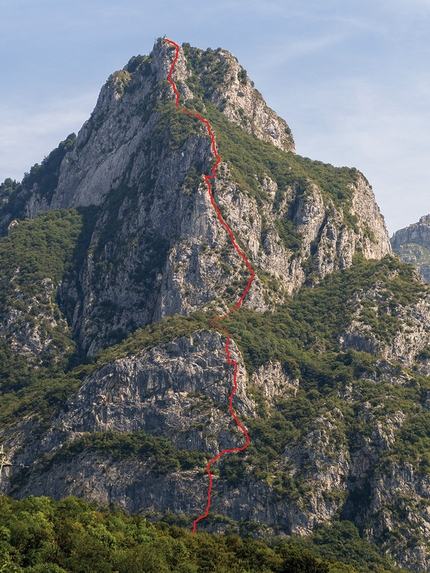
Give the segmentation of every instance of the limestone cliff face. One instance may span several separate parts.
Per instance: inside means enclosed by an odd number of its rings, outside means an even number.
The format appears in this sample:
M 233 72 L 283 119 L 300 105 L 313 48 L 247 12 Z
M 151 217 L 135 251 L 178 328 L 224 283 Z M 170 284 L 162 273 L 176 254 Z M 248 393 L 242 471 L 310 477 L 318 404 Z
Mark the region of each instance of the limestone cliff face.
M 42 447 L 58 446 L 58 436 L 74 439 L 83 433 L 113 430 L 124 432 L 143 430 L 148 433 L 168 437 L 178 448 L 207 451 L 214 455 L 223 449 L 242 444 L 244 435 L 236 428 L 228 408 L 229 397 L 232 386 L 232 367 L 227 364 L 225 358 L 225 343 L 217 332 L 194 332 L 191 337 L 182 337 L 164 345 L 159 345 L 136 356 L 118 360 L 97 371 L 84 382 L 78 394 L 69 400 L 64 410 L 55 421 L 53 431 L 46 437 Z M 255 416 L 255 404 L 246 394 L 245 387 L 246 375 L 244 365 L 236 347 L 232 342 L 231 351 L 232 360 L 239 360 L 238 389 L 235 395 L 235 407 L 239 415 Z
M 17 287 L 15 294 L 20 303 L 25 302 L 19 309 L 10 305 L 1 313 L 0 336 L 8 342 L 13 351 L 26 357 L 29 362 L 36 366 L 41 363 L 42 357 L 50 356 L 57 360 L 68 351 L 72 345 L 68 337 L 70 331 L 67 322 L 63 316 L 59 315 L 55 302 L 55 295 L 52 281 L 46 278 L 41 281 L 41 287 L 37 296 L 25 299 Z M 52 332 L 61 334 L 63 339 L 53 339 Z
M 414 243 L 421 244 L 425 246 L 430 245 L 430 215 L 427 215 L 420 218 L 420 221 L 405 228 L 396 231 L 391 239 L 391 242 L 394 249 L 397 249 L 405 243 Z
M 168 512 L 197 517 L 205 506 L 208 481 L 201 466 L 187 469 L 158 470 L 153 458 L 125 453 L 117 457 L 91 447 L 64 455 L 62 450 L 88 433 L 114 430 L 120 434 L 142 430 L 155 436 L 167 438 L 177 447 L 187 451 L 200 450 L 213 457 L 223 448 L 239 447 L 245 440 L 228 413 L 228 396 L 231 389 L 231 368 L 225 364 L 224 340 L 217 332 L 197 331 L 192 334 L 109 363 L 92 373 L 52 421 L 51 429 L 40 438 L 29 420 L 23 420 L 6 443 L 15 465 L 6 469 L 0 484 L 3 492 L 12 492 L 15 496 L 48 495 L 57 498 L 74 495 L 106 503 L 115 502 L 129 512 L 159 515 Z M 354 519 L 363 529 L 365 537 L 379 544 L 395 558 L 398 564 L 416 570 L 425 570 L 430 562 L 427 542 L 429 478 L 410 464 L 400 464 L 389 457 L 407 417 L 402 410 L 384 409 L 391 396 L 363 401 L 364 384 L 407 386 L 410 380 L 397 368 L 382 359 L 372 380 L 363 376 L 361 382 L 345 383 L 339 393 L 342 409 L 329 407 L 306 428 L 301 439 L 278 452 L 277 466 L 284 484 L 290 484 L 288 493 L 281 493 L 279 479 L 273 475 L 271 482 L 254 476 L 250 467 L 236 485 L 215 471 L 212 510 L 214 517 L 208 530 L 220 532 L 235 521 L 263 524 L 267 533 L 307 535 L 318 525 L 334 520 L 340 511 L 345 519 Z M 235 410 L 245 423 L 258 417 L 256 403 L 252 397 L 253 388 L 264 392 L 270 413 L 276 413 L 276 397 L 293 401 L 297 399 L 302 381 L 286 373 L 279 363 L 269 361 L 248 378 L 240 350 L 232 343 L 232 359 L 239 363 L 238 390 L 234 399 Z M 368 424 L 368 431 L 351 442 L 344 433 L 345 421 L 349 409 L 353 409 L 359 419 Z M 399 523 L 398 511 L 404 516 Z
M 110 363 L 95 372 L 86 379 L 77 394 L 70 398 L 53 422 L 51 429 L 42 440 L 31 440 L 16 459 L 22 466 L 34 468 L 28 476 L 24 488 L 19 488 L 19 495 L 26 495 L 30 492 L 61 497 L 73 493 L 88 493 L 92 499 L 105 498 L 114 474 L 117 480 L 116 491 L 108 494 L 109 501 L 129 498 L 123 507 L 132 511 L 158 511 L 199 512 L 206 497 L 207 485 L 201 467 L 162 478 L 151 470 L 151 459 L 138 465 L 127 462 L 118 464 L 108 458 L 101 471 L 99 457 L 85 456 L 74 461 L 74 469 L 62 467 L 61 461 L 52 464 L 51 469 L 44 468 L 36 461 L 56 454 L 67 440 L 73 442 L 86 433 L 113 430 L 121 433 L 142 430 L 150 434 L 167 438 L 177 447 L 183 450 L 201 450 L 213 456 L 223 449 L 241 446 L 244 441 L 243 433 L 238 429 L 229 411 L 229 397 L 232 387 L 233 369 L 225 361 L 225 340 L 216 332 L 198 331 L 136 355 Z M 238 388 L 234 398 L 234 409 L 241 418 L 255 416 L 255 403 L 246 393 L 246 372 L 241 355 L 233 341 L 230 346 L 231 359 L 238 362 Z M 24 422 L 9 444 L 13 451 L 26 435 L 26 425 Z M 62 472 L 67 471 L 67 479 L 63 482 Z M 131 491 L 143 490 L 136 497 Z M 167 489 L 171 492 L 167 496 L 161 493 Z
M 392 253 L 391 246 L 388 239 L 388 235 L 384 220 L 377 205 L 372 188 L 363 176 L 359 176 L 356 183 L 353 187 L 352 206 L 351 213 L 358 218 L 358 225 L 362 234 L 362 247 L 365 258 L 372 259 L 381 259 L 384 255 Z
M 149 57 L 140 56 L 131 60 L 124 70 L 114 73 L 103 88 L 94 111 L 79 133 L 73 148 L 66 153 L 59 167 L 57 186 L 47 194 L 42 185 L 33 184 L 25 204 L 25 215 L 32 218 L 41 210 L 73 207 L 93 209 L 93 229 L 87 255 L 79 268 L 59 285 L 60 300 L 80 347 L 90 355 L 120 339 L 136 328 L 175 314 L 187 314 L 222 300 L 229 305 L 235 298 L 226 289 L 244 279 L 244 266 L 217 220 L 201 175 L 208 172 L 213 161 L 208 135 L 200 122 L 182 114 L 172 106 L 173 93 L 166 79 L 174 55 L 170 46 L 160 39 Z M 331 179 L 324 189 L 305 164 L 289 182 L 272 173 L 268 164 L 265 174 L 261 175 L 251 160 L 241 166 L 226 157 L 220 166 L 213 191 L 228 223 L 234 230 L 258 273 L 245 304 L 260 311 L 271 309 L 309 279 L 316 282 L 334 270 L 350 266 L 355 252 L 360 251 L 365 257 L 378 259 L 391 252 L 387 231 L 370 186 L 358 172 L 349 176 L 339 202 L 340 191 L 333 192 Z M 225 134 L 221 118 L 248 134 L 287 153 L 283 160 L 294 159 L 294 143 L 288 125 L 268 107 L 234 56 L 225 50 L 203 51 L 184 45 L 174 72 L 183 105 L 197 106 L 203 115 L 212 114 L 219 124 L 219 150 L 229 155 L 228 142 L 240 135 Z M 278 287 L 269 289 L 259 275 L 258 269 Z
M 239 64 L 236 58 L 228 51 L 219 49 L 214 52 L 215 62 L 205 68 L 202 74 L 210 76 L 213 67 L 221 68 L 224 75 L 223 87 L 216 88 L 210 96 L 210 101 L 225 114 L 228 119 L 249 133 L 264 141 L 268 142 L 285 151 L 296 152 L 291 131 L 287 123 L 268 107 L 260 93 L 254 89 L 254 84 L 248 77 L 246 72 Z M 191 57 L 201 55 L 201 51 L 191 47 L 190 52 Z
M 380 283 L 373 286 L 365 292 L 356 293 L 353 300 L 354 312 L 350 323 L 345 331 L 341 333 L 339 338 L 340 346 L 344 349 L 353 348 L 359 351 L 364 351 L 374 355 L 379 355 L 389 360 L 395 361 L 411 369 L 416 363 L 417 358 L 430 344 L 430 298 L 428 292 L 415 304 L 407 305 L 391 302 L 390 306 L 386 308 L 384 303 L 389 302 L 389 296 L 384 285 Z M 380 312 L 377 308 L 381 306 L 385 307 L 385 314 L 398 322 L 398 328 L 389 334 L 379 332 L 369 324 L 369 311 L 374 312 L 376 317 Z M 427 359 L 420 363 L 420 369 L 426 376 L 430 372 Z
M 153 470 L 151 460 L 116 460 L 96 452 L 88 452 L 66 459 L 55 456 L 68 440 L 74 442 L 87 432 L 114 430 L 121 433 L 142 430 L 154 435 L 166 437 L 180 449 L 205 451 L 214 457 L 221 449 L 241 446 L 245 439 L 234 423 L 228 410 L 232 373 L 225 361 L 224 341 L 219 334 L 200 331 L 153 348 L 137 355 L 110 363 L 89 376 L 75 395 L 69 399 L 42 440 L 31 440 L 15 456 L 15 469 L 9 470 L 16 495 L 52 495 L 58 498 L 70 495 L 82 495 L 90 499 L 119 503 L 131 512 L 163 512 L 169 510 L 176 513 L 199 514 L 205 503 L 207 483 L 201 468 L 161 475 Z M 351 456 L 346 442 L 335 446 L 331 437 L 344 416 L 336 409 L 315 421 L 315 427 L 307 431 L 303 442 L 280 453 L 280 464 L 288 469 L 289 479 L 302 478 L 306 485 L 303 492 L 288 499 L 280 499 L 275 488 L 250 476 L 238 488 L 215 475 L 215 489 L 212 510 L 233 520 L 257 521 L 266 524 L 274 531 L 278 530 L 297 535 L 307 535 L 318 524 L 334 517 L 348 491 L 347 478 L 351 471 Z M 301 381 L 287 376 L 279 363 L 266 363 L 250 379 L 251 387 L 262 388 L 269 400 L 280 395 L 294 401 Z M 242 356 L 233 342 L 230 356 L 239 364 L 238 389 L 234 399 L 234 408 L 242 420 L 256 417 L 256 405 L 246 388 L 247 377 Z M 21 443 L 28 424 L 24 422 L 9 444 L 12 451 Z M 213 528 L 219 531 L 223 528 L 222 524 Z
M 0 350 L 12 366 L 0 381 L 12 416 L 0 425 L 0 434 L 13 464 L 2 472 L 0 490 L 14 495 L 74 495 L 118 504 L 131 512 L 186 514 L 187 519 L 203 513 L 207 497 L 205 462 L 222 449 L 240 446 L 244 439 L 228 412 L 233 370 L 226 362 L 224 336 L 210 329 L 207 317 L 228 312 L 243 291 L 249 273 L 215 214 L 202 175 L 210 172 L 213 160 L 209 138 L 201 123 L 176 109 L 167 77 L 174 55 L 167 43 L 160 39 L 149 56 L 139 56 L 108 78 L 93 113 L 76 138 L 72 135 L 17 187 L 0 187 L 0 233 L 9 234 L 0 239 Z M 253 449 L 215 466 L 212 531 L 223 531 L 234 522 L 243 522 L 270 534 L 308 535 L 317 525 L 346 518 L 358 523 L 364 536 L 383 547 L 400 564 L 416 570 L 428 568 L 430 551 L 426 442 L 430 389 L 427 378 L 430 371 L 430 301 L 427 287 L 393 257 L 385 224 L 368 181 L 355 169 L 337 168 L 297 156 L 289 126 L 269 108 L 233 55 L 221 49 L 202 51 L 184 44 L 174 74 L 182 104 L 210 119 L 222 160 L 212 190 L 221 212 L 256 272 L 230 344 L 231 356 L 239 365 L 238 390 L 232 404 L 246 427 L 252 428 Z M 14 256 L 42 235 L 46 262 L 35 270 L 34 257 L 16 265 Z M 24 357 L 33 376 L 16 376 L 9 355 Z M 133 449 L 126 440 L 151 436 L 153 449 Z M 63 254 L 51 277 L 52 255 L 64 234 Z M 101 436 L 115 436 L 121 447 L 103 448 Z M 24 219 L 44 223 L 18 236 Z M 69 232 L 57 221 L 70 216 Z M 23 296 L 23 283 L 34 296 Z M 419 447 L 411 453 L 408 440 Z M 348 295 L 342 298 L 348 276 Z M 303 307 L 293 305 L 300 295 Z

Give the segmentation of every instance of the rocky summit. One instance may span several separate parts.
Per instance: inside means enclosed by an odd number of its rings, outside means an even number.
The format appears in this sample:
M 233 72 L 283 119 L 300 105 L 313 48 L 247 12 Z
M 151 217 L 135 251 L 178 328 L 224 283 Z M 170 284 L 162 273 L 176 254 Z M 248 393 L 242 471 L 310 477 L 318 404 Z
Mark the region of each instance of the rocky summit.
M 70 495 L 120 507 L 129 512 L 189 526 L 206 508 L 208 479 L 204 467 L 220 450 L 242 446 L 244 439 L 228 410 L 234 369 L 226 361 L 224 333 L 211 327 L 209 321 L 235 306 L 250 275 L 216 216 L 203 177 L 214 163 L 209 135 L 197 117 L 178 111 L 167 77 L 176 51 L 160 38 L 149 56 L 132 57 L 123 70 L 111 74 L 88 121 L 27 173 L 21 183 L 7 179 L 0 187 L 0 374 L 1 386 L 0 435 L 7 461 L 0 474 L 0 491 L 15 498 L 49 496 L 60 499 Z M 297 155 L 290 127 L 267 104 L 235 57 L 223 49 L 205 51 L 183 44 L 173 75 L 183 107 L 210 120 L 221 161 L 212 189 L 217 205 L 257 275 L 241 308 L 223 322 L 231 333 L 230 354 L 238 364 L 238 387 L 233 406 L 250 435 L 251 446 L 214 464 L 214 487 L 210 517 L 198 523 L 203 531 L 313 540 L 320 531 L 372 547 L 386 571 L 401 567 L 419 572 L 430 569 L 430 290 L 412 266 L 394 255 L 385 224 L 367 178 L 354 168 L 338 168 Z M 416 241 L 414 233 L 393 239 L 393 248 Z

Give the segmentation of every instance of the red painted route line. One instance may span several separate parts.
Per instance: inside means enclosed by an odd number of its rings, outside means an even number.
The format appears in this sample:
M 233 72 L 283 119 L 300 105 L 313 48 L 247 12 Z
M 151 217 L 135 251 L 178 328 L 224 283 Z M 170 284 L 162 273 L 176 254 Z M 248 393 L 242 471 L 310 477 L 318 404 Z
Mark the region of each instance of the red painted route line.
M 241 447 L 237 447 L 223 450 L 210 460 L 206 467 L 206 471 L 209 477 L 209 485 L 207 495 L 207 504 L 205 513 L 198 517 L 193 524 L 193 533 L 196 533 L 197 523 L 208 516 L 211 504 L 211 495 L 213 487 L 213 477 L 211 471 L 211 465 L 226 454 L 244 450 L 250 445 L 250 439 L 247 430 L 240 422 L 233 408 L 233 398 L 237 388 L 238 363 L 231 359 L 229 346 L 231 339 L 231 334 L 226 328 L 216 323 L 228 317 L 241 306 L 247 294 L 255 275 L 251 265 L 245 255 L 238 246 L 233 233 L 228 225 L 224 220 L 221 214 L 219 206 L 215 202 L 210 181 L 216 177 L 216 171 L 221 159 L 217 152 L 214 133 L 208 120 L 204 118 L 199 114 L 184 108 L 179 105 L 179 93 L 175 83 L 172 78 L 172 75 L 178 59 L 180 47 L 175 42 L 166 38 L 164 40 L 175 47 L 175 57 L 172 64 L 167 78 L 172 87 L 175 97 L 175 103 L 177 108 L 181 111 L 197 118 L 205 125 L 212 142 L 212 150 L 216 161 L 209 175 L 204 175 L 211 203 L 215 210 L 219 221 L 225 229 L 230 237 L 233 246 L 245 263 L 251 275 L 245 288 L 237 302 L 229 312 L 210 321 L 211 326 L 216 327 L 227 335 L 226 346 L 227 363 L 234 366 L 233 383 L 233 388 L 230 394 L 229 402 L 230 412 L 236 423 L 243 433 L 246 438 L 246 443 Z

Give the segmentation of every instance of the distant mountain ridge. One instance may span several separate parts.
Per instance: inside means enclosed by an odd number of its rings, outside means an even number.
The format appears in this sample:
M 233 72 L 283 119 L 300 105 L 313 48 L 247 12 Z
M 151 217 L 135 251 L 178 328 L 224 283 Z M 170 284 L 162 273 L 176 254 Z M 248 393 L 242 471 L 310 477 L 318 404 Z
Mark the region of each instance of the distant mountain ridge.
M 403 262 L 408 262 L 413 264 L 418 270 L 426 282 L 430 282 L 430 215 L 426 215 L 421 217 L 418 223 L 412 224 L 405 228 L 399 230 L 392 236 L 391 241 L 393 250 Z

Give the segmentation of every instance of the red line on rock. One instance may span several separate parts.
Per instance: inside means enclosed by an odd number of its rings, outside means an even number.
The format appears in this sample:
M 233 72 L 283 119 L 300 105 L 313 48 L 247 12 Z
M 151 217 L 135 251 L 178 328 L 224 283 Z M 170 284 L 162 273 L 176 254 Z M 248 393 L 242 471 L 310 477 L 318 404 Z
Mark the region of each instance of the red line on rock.
M 179 93 L 175 83 L 172 78 L 172 75 L 178 59 L 180 47 L 175 42 L 165 38 L 167 42 L 175 47 L 175 56 L 167 78 L 172 87 L 175 97 L 175 103 L 177 108 L 181 111 L 197 118 L 205 125 L 212 142 L 212 150 L 216 160 L 210 175 L 204 175 L 211 203 L 215 210 L 219 221 L 225 229 L 230 237 L 233 246 L 245 263 L 251 275 L 245 288 L 237 302 L 229 312 L 210 321 L 211 326 L 216 327 L 227 335 L 226 346 L 227 363 L 234 366 L 233 381 L 233 388 L 230 394 L 229 404 L 230 412 L 236 423 L 246 438 L 246 443 L 241 447 L 237 447 L 223 450 L 210 460 L 206 467 L 206 471 L 209 477 L 209 485 L 207 495 L 207 504 L 205 513 L 194 520 L 192 533 L 196 533 L 197 523 L 208 516 L 211 504 L 211 495 L 213 487 L 213 477 L 211 471 L 211 465 L 226 454 L 244 450 L 250 445 L 250 439 L 247 430 L 240 422 L 233 408 L 233 398 L 237 388 L 238 363 L 231 359 L 229 346 L 231 339 L 231 334 L 226 328 L 216 323 L 228 317 L 241 306 L 248 292 L 255 275 L 250 263 L 237 244 L 233 233 L 228 225 L 223 218 L 219 207 L 215 201 L 212 190 L 210 179 L 216 178 L 216 171 L 221 159 L 217 152 L 214 133 L 208 120 L 204 118 L 199 114 L 184 108 L 179 105 Z

